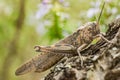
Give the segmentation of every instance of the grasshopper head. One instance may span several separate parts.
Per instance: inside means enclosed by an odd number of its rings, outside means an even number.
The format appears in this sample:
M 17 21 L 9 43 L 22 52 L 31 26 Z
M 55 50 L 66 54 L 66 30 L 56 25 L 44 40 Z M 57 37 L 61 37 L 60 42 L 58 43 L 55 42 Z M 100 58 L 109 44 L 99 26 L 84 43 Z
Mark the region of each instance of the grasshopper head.
M 87 23 L 86 26 L 90 26 L 89 27 L 88 31 L 89 29 L 92 30 L 91 32 L 93 36 L 95 36 L 100 33 L 100 29 L 99 25 L 101 16 L 102 15 L 105 4 L 105 0 L 104 3 L 103 3 L 101 11 L 97 21 Z
M 92 39 L 100 33 L 100 30 L 97 22 L 89 22 L 84 25 L 79 27 L 79 30 L 78 28 L 77 33 L 79 33 L 80 40 L 81 39 L 83 39 L 83 42 L 90 43 Z M 81 43 L 82 43 L 82 42 L 81 41 Z
M 91 22 L 88 22 L 86 25 L 87 28 L 88 26 L 88 31 L 91 32 L 92 36 L 95 36 L 100 33 L 100 31 L 99 24 L 95 21 Z
M 90 26 L 92 31 L 91 32 L 93 36 L 97 36 L 95 35 L 100 34 L 100 30 L 99 25 L 96 21 L 92 22 L 91 22 Z

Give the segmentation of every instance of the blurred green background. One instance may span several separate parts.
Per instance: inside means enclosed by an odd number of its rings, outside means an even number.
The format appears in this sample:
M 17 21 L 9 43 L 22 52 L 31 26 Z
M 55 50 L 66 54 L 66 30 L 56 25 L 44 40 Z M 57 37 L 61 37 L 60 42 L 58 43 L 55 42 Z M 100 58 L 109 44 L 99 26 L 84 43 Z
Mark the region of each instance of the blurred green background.
M 73 32 L 81 25 L 86 23 L 87 22 L 94 21 L 98 18 L 103 0 L 0 0 L 0 80 L 39 80 L 48 72 L 38 73 L 32 73 L 26 74 L 22 76 L 15 76 L 15 70 L 22 64 L 34 56 L 38 54 L 39 53 L 35 53 L 34 49 L 33 49 L 35 45 L 50 45 L 67 36 Z M 108 29 L 106 25 L 114 19 L 120 17 L 120 1 L 118 0 L 107 0 L 105 7 L 100 23 L 101 27 L 100 27 L 102 32 L 104 32 Z

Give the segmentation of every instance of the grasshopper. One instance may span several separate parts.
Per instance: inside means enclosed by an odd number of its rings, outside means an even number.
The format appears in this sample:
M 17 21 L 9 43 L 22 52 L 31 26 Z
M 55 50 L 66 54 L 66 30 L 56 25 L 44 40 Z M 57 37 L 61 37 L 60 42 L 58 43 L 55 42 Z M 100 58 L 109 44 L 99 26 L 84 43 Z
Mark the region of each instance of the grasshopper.
M 95 38 L 98 36 L 100 36 L 100 32 L 99 23 L 100 18 L 104 8 L 105 2 L 104 3 L 101 10 L 98 20 L 99 21 L 90 22 L 89 22 L 82 26 L 82 29 L 81 26 L 74 33 L 63 39 L 53 45 L 49 46 L 35 46 L 35 50 L 38 52 L 41 52 L 41 54 L 39 54 L 31 59 L 27 62 L 22 65 L 17 69 L 15 73 L 16 75 L 20 75 L 33 71 L 38 72 L 42 72 L 50 68 L 51 67 L 63 58 L 65 55 L 62 54 L 70 54 L 74 55 L 78 54 L 80 58 L 81 62 L 81 66 L 83 66 L 83 62 L 82 57 L 80 53 L 83 49 L 87 47 L 93 40 Z M 108 41 L 107 39 L 102 36 L 101 36 L 104 40 Z

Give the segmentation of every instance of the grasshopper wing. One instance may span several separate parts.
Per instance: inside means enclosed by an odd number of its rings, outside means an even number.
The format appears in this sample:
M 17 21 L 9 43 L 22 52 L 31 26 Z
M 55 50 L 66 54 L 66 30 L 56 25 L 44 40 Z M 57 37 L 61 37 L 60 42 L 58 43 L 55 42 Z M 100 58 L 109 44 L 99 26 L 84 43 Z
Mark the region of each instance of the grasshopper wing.
M 42 53 L 44 54 L 40 54 L 34 57 L 22 65 L 17 69 L 15 73 L 16 75 L 20 75 L 25 74 L 32 71 L 38 72 L 42 72 L 48 69 L 58 62 L 58 61 L 64 57 L 63 55 L 59 55 L 48 53 Z

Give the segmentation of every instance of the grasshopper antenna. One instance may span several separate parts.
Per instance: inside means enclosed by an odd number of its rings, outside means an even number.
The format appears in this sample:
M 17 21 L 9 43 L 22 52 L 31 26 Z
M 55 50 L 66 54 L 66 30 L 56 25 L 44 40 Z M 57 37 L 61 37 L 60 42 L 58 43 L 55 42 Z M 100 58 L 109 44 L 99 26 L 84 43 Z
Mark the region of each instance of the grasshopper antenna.
M 97 21 L 97 24 L 99 24 L 100 19 L 103 12 L 103 11 L 105 4 L 105 0 L 102 6 L 102 10 L 101 8 L 100 14 Z

